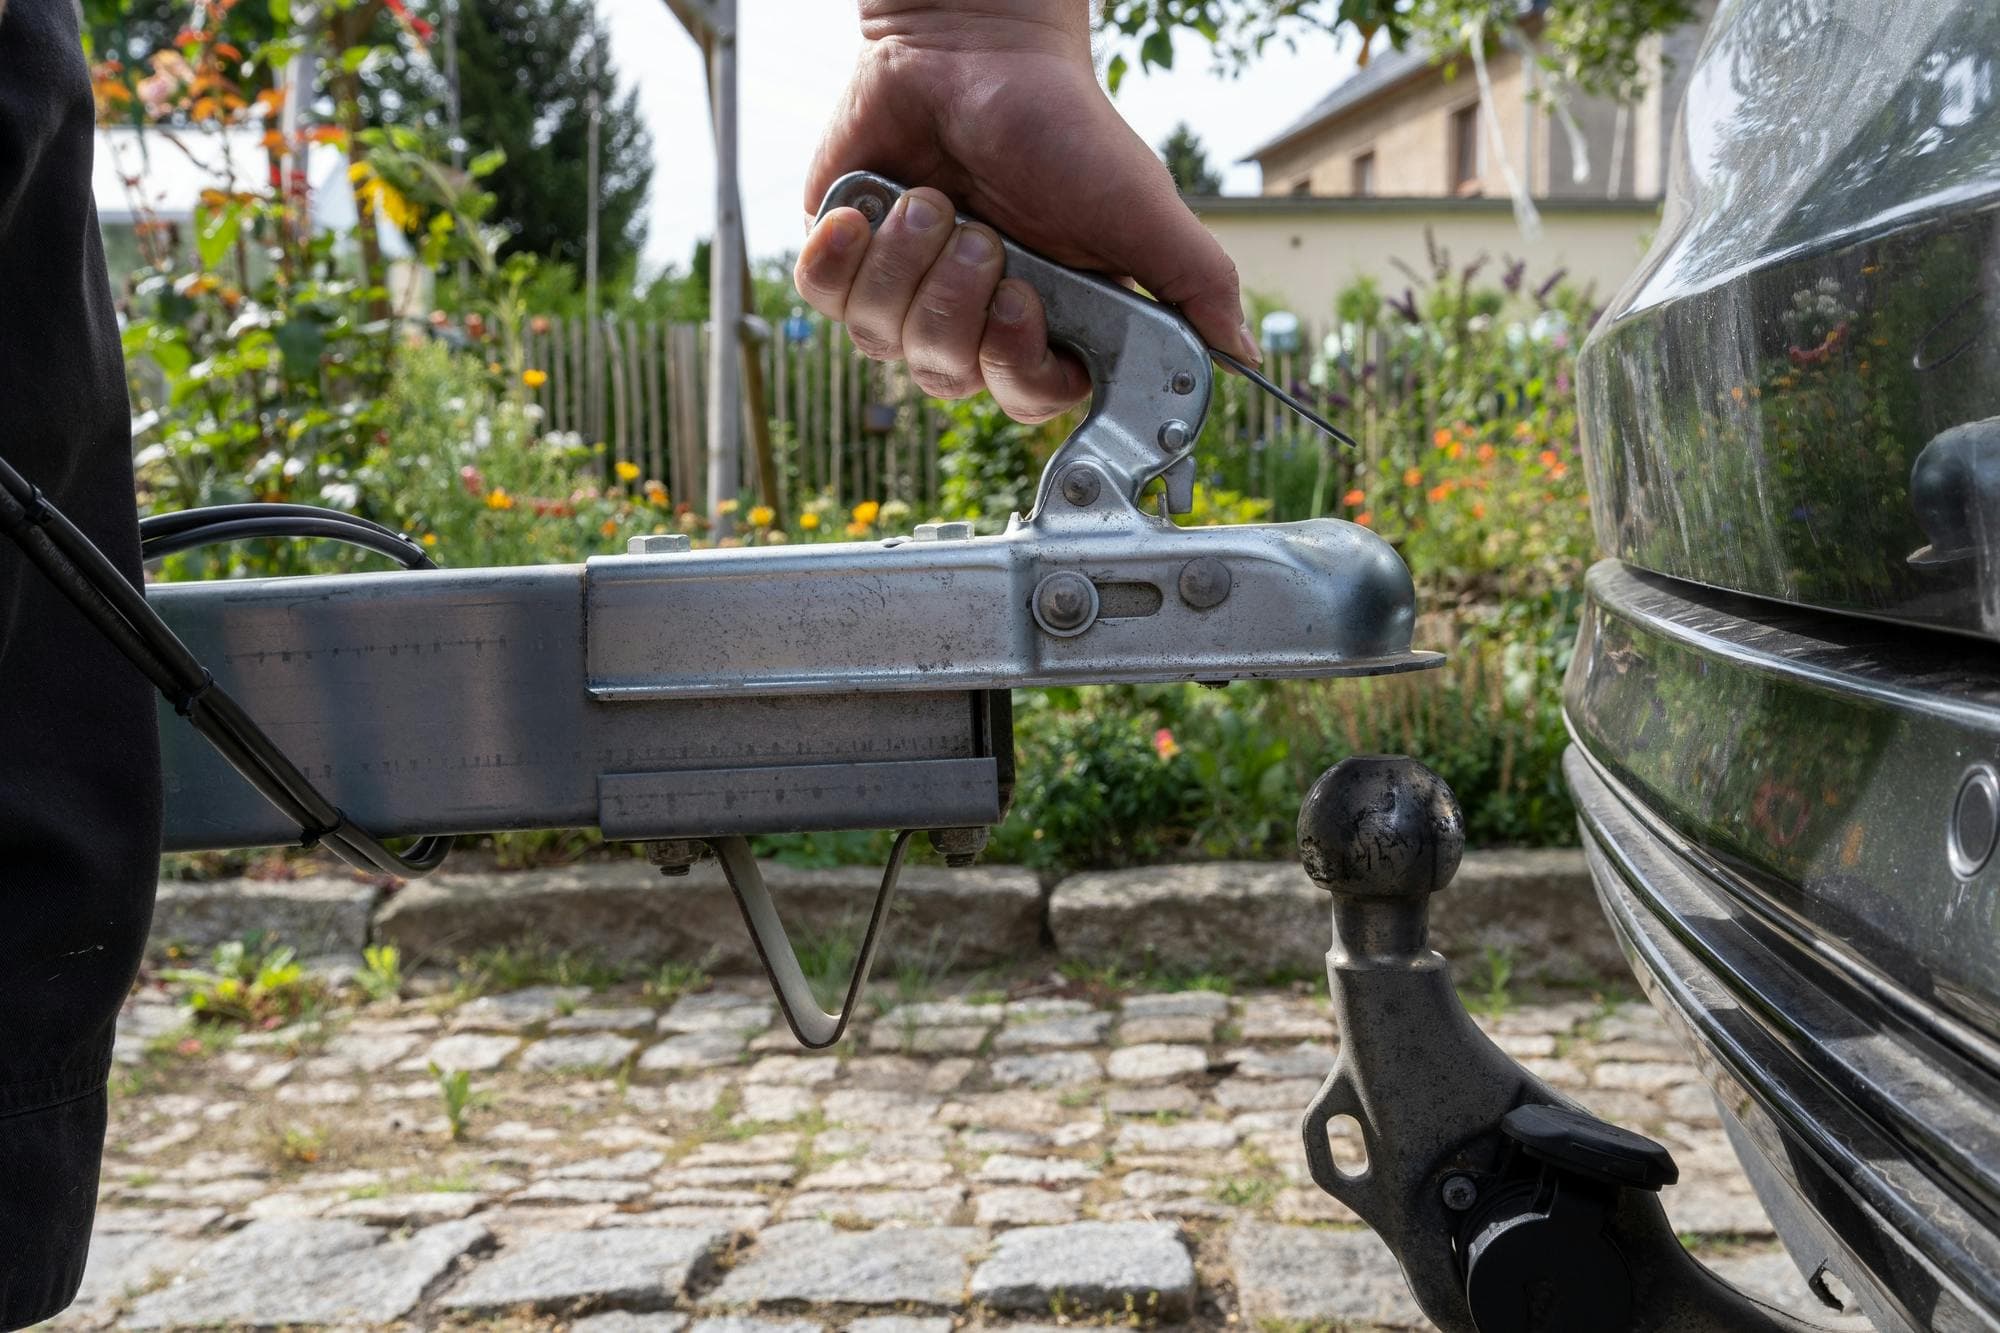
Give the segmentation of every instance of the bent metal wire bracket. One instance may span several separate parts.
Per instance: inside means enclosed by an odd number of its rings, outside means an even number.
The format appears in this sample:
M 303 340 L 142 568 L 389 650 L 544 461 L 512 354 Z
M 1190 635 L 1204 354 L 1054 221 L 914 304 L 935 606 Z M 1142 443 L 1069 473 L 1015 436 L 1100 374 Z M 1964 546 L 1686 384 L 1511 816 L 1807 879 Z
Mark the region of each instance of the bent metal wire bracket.
M 837 1043 L 852 1018 L 868 976 L 888 908 L 913 830 L 902 830 L 894 840 L 840 1010 L 831 1014 L 822 1010 L 807 981 L 747 839 L 740 836 L 708 840 L 735 895 L 755 947 L 771 982 L 782 1014 L 802 1046 L 820 1050 Z

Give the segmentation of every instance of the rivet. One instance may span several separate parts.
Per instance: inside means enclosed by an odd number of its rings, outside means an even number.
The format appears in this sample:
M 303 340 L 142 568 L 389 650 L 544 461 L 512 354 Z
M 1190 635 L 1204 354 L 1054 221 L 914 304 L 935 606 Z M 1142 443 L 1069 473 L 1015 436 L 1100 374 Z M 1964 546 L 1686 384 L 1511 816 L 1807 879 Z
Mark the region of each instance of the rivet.
M 1173 418 L 1162 425 L 1158 435 L 1158 442 L 1163 450 L 1169 452 L 1177 452 L 1185 446 L 1188 440 L 1189 430 L 1187 423 Z
M 1455 1212 L 1463 1212 L 1471 1208 L 1478 1199 L 1478 1187 L 1471 1178 L 1462 1174 L 1455 1174 L 1446 1178 L 1441 1187 L 1441 1199 L 1447 1208 Z
M 1101 488 L 1101 480 L 1096 469 L 1086 464 L 1076 464 L 1065 470 L 1060 480 L 1061 493 L 1070 504 L 1077 507 L 1087 507 L 1098 499 Z
M 1170 381 L 1172 390 L 1176 395 L 1187 395 L 1193 393 L 1195 386 L 1195 376 L 1190 372 L 1184 370 L 1174 373 Z
M 1211 609 L 1225 601 L 1230 594 L 1233 580 L 1228 566 L 1214 556 L 1201 556 L 1187 562 L 1179 573 L 1178 590 L 1183 601 L 1190 607 L 1197 610 Z

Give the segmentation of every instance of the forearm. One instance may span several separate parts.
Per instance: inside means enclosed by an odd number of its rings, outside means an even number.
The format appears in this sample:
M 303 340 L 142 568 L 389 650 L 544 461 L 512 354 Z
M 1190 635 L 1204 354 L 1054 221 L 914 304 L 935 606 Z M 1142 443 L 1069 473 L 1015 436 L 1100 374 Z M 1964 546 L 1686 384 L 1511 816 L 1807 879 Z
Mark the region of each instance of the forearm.
M 1093 0 L 858 0 L 863 36 L 871 40 L 899 40 L 932 47 L 963 50 L 1036 49 L 1088 56 Z

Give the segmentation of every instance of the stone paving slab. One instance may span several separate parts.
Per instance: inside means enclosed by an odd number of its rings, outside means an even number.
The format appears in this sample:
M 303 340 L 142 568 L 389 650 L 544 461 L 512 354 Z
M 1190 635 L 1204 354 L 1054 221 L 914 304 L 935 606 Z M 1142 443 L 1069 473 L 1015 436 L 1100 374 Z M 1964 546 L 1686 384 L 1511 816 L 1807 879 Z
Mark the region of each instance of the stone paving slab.
M 547 985 L 469 999 L 456 994 L 329 1011 L 317 1022 L 135 1066 L 114 1098 L 97 1237 L 82 1304 L 59 1322 L 66 1328 L 262 1325 L 527 1329 L 694 1333 L 938 1333 L 926 1320 L 1027 1333 L 1053 1319 L 1126 1319 L 1221 1333 L 1274 1324 L 1370 1329 L 1418 1327 L 1392 1259 L 1349 1211 L 1310 1186 L 1297 1121 L 1339 1050 L 1329 1006 L 1309 988 L 1119 995 L 1054 977 L 1000 991 L 872 1004 L 836 1050 L 802 1053 L 773 1021 L 765 993 L 733 983 L 664 1004 L 633 984 L 600 990 Z M 1574 998 L 1574 992 L 1521 1000 L 1477 1021 L 1498 1039 L 1570 1071 L 1571 1088 L 1669 1146 L 1682 1172 L 1666 1203 L 1698 1253 L 1723 1257 L 1771 1299 L 1812 1300 L 1786 1266 L 1694 1071 L 1647 1008 Z M 427 1057 L 437 1050 L 478 1066 L 462 1138 L 450 1136 Z M 616 1068 L 575 1068 L 534 1053 L 604 1042 Z M 975 1033 L 972 1045 L 926 1054 L 924 1035 Z M 127 1008 L 174 1013 L 174 997 L 147 989 Z M 1145 1023 L 1189 1025 L 1155 1041 L 1127 1035 Z M 1025 1049 L 999 1048 L 1008 1031 L 1038 1034 Z M 125 1021 L 127 1030 L 174 1031 L 147 1016 Z
M 1192 1310 L 1196 1270 L 1176 1227 L 1166 1223 L 1093 1221 L 1046 1227 L 1034 1226 L 1004 1232 L 997 1238 L 992 1255 L 973 1273 L 971 1298 L 996 1310 L 1009 1312 L 1088 1311 L 1132 1312 L 1143 1319 L 1180 1320 Z
M 208 1246 L 190 1259 L 174 1284 L 138 1298 L 124 1323 L 133 1328 L 163 1328 L 222 1324 L 382 1324 L 404 1317 L 457 1259 L 490 1240 L 487 1228 L 478 1221 L 449 1222 L 420 1230 L 403 1239 L 391 1238 L 381 1229 L 349 1221 L 298 1220 L 257 1222 Z

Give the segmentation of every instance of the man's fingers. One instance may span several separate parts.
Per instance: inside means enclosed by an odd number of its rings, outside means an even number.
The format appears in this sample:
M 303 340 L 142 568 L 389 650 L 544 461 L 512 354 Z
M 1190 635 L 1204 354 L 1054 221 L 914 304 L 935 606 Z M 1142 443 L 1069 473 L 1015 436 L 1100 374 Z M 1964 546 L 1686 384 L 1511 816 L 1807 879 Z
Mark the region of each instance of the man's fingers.
M 979 350 L 979 367 L 987 387 L 1003 410 L 1015 420 L 1032 423 L 1052 419 L 1088 395 L 1091 383 L 1079 362 L 1048 346 L 1044 308 L 1032 285 L 1011 277 L 1000 282 L 987 312 L 985 335 Z
M 987 319 L 987 307 L 1000 280 L 1004 262 L 997 234 L 977 223 L 959 226 L 944 250 L 921 281 L 901 330 L 903 352 L 915 382 L 929 395 L 949 399 L 968 396 L 982 388 L 979 353 Z
M 845 320 L 855 345 L 868 356 L 882 361 L 902 356 L 902 328 L 919 285 L 950 241 L 954 231 L 951 203 L 937 190 L 918 188 L 904 194 L 877 229 L 848 293 Z
M 1208 343 L 1255 365 L 1262 355 L 1244 319 L 1237 270 L 1227 253 L 1178 196 L 1167 173 L 1161 167 L 1138 192 L 1142 197 L 1120 212 L 1121 222 L 1109 228 L 1099 245 L 1111 271 L 1129 273 L 1155 298 L 1179 308 Z
M 838 323 L 845 320 L 850 289 L 869 248 L 869 228 L 863 215 L 852 207 L 833 210 L 812 227 L 795 265 L 794 280 L 799 292 L 817 312 Z

